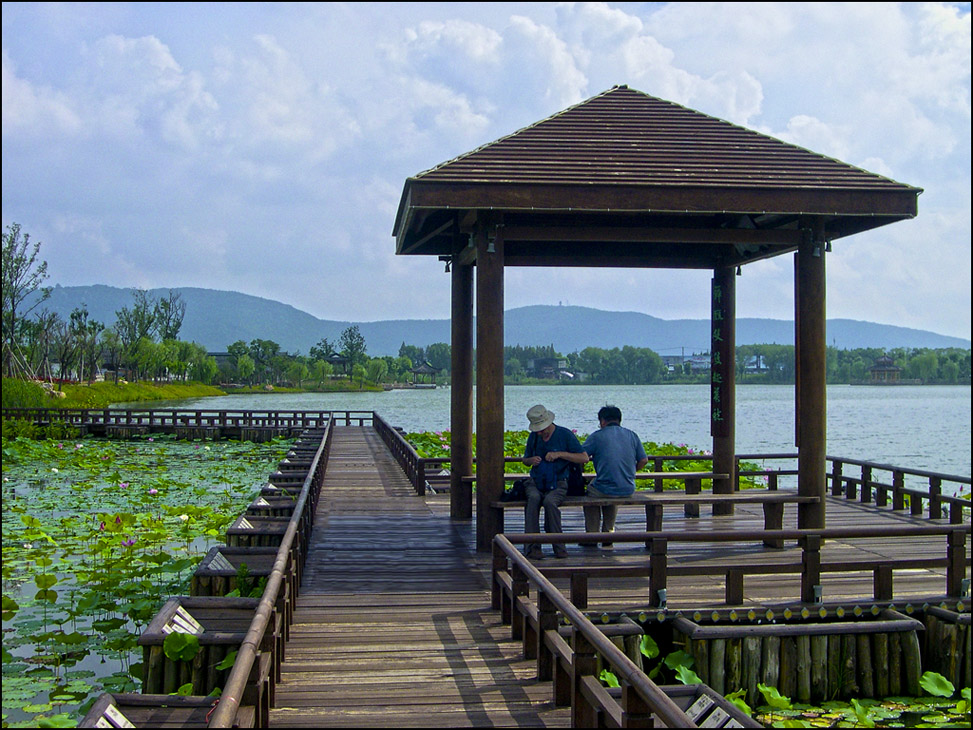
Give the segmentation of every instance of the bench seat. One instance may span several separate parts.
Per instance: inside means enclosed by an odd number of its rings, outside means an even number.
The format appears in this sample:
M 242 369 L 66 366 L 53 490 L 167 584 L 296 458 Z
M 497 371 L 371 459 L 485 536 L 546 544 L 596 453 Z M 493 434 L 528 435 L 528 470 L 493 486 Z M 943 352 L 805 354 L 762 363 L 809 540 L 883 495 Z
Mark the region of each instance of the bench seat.
M 610 499 L 597 499 L 589 497 L 566 497 L 560 508 L 570 507 L 643 506 L 646 516 L 646 532 L 661 531 L 665 506 L 683 506 L 685 515 L 689 517 L 698 517 L 700 504 L 738 505 L 759 504 L 764 510 L 764 530 L 781 530 L 783 526 L 783 510 L 785 504 L 804 504 L 818 502 L 818 497 L 800 495 L 789 491 L 767 490 L 746 490 L 727 494 L 702 493 L 690 494 L 678 491 L 662 492 L 638 491 L 629 497 Z M 516 508 L 524 508 L 527 503 L 523 500 L 502 502 L 496 501 L 491 503 L 491 507 L 501 510 Z M 783 540 L 773 538 L 764 540 L 764 544 L 770 547 L 783 547 Z

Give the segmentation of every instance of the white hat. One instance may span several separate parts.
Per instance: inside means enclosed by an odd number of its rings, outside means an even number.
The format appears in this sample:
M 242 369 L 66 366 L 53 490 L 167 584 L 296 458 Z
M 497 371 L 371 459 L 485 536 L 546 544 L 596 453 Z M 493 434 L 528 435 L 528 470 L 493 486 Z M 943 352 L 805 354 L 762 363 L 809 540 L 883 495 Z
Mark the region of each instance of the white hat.
M 529 422 L 529 431 L 536 432 L 544 430 L 554 422 L 555 414 L 547 409 L 542 405 L 535 405 L 528 410 L 527 415 Z

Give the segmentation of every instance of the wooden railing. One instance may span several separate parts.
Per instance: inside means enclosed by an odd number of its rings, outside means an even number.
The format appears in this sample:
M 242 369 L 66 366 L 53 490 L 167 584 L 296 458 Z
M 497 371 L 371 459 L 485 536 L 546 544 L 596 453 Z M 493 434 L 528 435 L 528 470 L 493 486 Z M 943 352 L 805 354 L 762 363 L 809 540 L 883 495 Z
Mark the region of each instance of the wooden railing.
M 390 425 L 377 414 L 374 414 L 373 425 L 378 432 L 383 441 L 407 476 L 418 496 L 424 496 L 426 492 L 427 477 L 424 466 L 432 460 L 420 458 L 414 447 L 403 437 L 400 431 Z
M 0 413 L 4 420 L 25 420 L 41 424 L 58 422 L 74 426 L 143 426 L 161 429 L 181 427 L 205 428 L 210 427 L 289 428 L 299 429 L 324 427 L 333 413 L 329 411 L 282 411 L 179 409 L 63 409 L 16 409 L 4 408 Z M 345 413 L 344 417 L 349 418 L 351 414 Z M 367 419 L 372 419 L 369 411 Z
M 674 543 L 743 543 L 753 540 L 753 536 L 736 531 L 708 531 L 702 532 L 670 531 L 567 534 L 508 534 L 504 537 L 512 544 L 571 543 L 593 544 L 606 541 L 617 543 L 639 542 L 648 546 L 650 555 L 645 561 L 616 566 L 546 567 L 542 572 L 550 577 L 570 577 L 575 606 L 586 607 L 588 577 L 649 577 L 648 606 L 663 608 L 672 597 L 668 595 L 668 578 L 675 576 L 724 576 L 725 604 L 740 605 L 743 601 L 743 578 L 749 574 L 801 574 L 800 594 L 793 601 L 809 604 L 819 603 L 825 598 L 821 578 L 826 573 L 869 572 L 873 573 L 874 599 L 878 601 L 894 599 L 893 570 L 946 569 L 944 595 L 960 599 L 968 593 L 967 569 L 970 563 L 965 546 L 972 527 L 966 524 L 846 528 L 829 528 L 821 530 L 774 530 L 761 533 L 764 538 L 798 542 L 800 559 L 750 565 L 669 565 L 669 547 Z M 943 558 L 888 557 L 880 556 L 870 559 L 822 562 L 821 543 L 826 540 L 852 540 L 882 538 L 906 538 L 939 536 L 946 537 Z M 495 574 L 493 584 L 494 607 L 498 607 L 503 583 Z M 503 568 L 495 547 L 494 573 Z
M 278 551 L 274 566 L 245 639 L 241 646 L 220 697 L 219 702 L 208 722 L 209 727 L 229 728 L 234 726 L 237 711 L 239 707 L 266 631 L 271 624 L 275 606 L 278 604 L 280 595 L 290 577 L 287 573 L 289 558 L 295 545 L 308 545 L 307 539 L 302 539 L 301 533 L 311 522 L 307 513 L 313 509 L 315 493 L 320 490 L 328 460 L 333 432 L 334 421 L 329 421 L 324 435 L 311 463 L 303 486 L 299 495 L 289 524 Z M 303 550 L 297 559 L 302 563 L 307 554 Z
M 538 681 L 554 681 L 555 704 L 570 704 L 572 712 L 572 727 L 651 727 L 653 713 L 664 727 L 698 727 L 695 723 L 623 652 L 552 584 L 538 569 L 522 556 L 509 539 L 501 534 L 494 539 L 494 581 L 506 580 L 514 589 L 516 606 L 510 616 L 514 638 L 524 638 L 526 655 L 536 659 Z M 623 686 L 621 698 L 617 699 L 602 686 L 597 677 L 598 654 L 608 664 Z M 558 633 L 559 614 L 568 620 L 573 630 L 571 646 Z M 530 603 L 526 585 L 534 585 L 537 599 Z M 495 600 L 495 609 L 501 609 L 500 602 Z

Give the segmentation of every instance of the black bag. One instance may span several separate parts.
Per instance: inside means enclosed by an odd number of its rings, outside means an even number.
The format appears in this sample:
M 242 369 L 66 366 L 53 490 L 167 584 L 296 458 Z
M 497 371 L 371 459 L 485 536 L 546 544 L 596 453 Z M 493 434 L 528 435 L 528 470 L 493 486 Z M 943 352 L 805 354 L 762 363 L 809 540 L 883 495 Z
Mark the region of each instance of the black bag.
M 586 492 L 586 483 L 583 474 L 582 465 L 571 462 L 569 465 L 568 478 L 567 496 L 585 496 Z
M 519 479 L 514 482 L 512 486 L 506 490 L 501 496 L 499 501 L 503 502 L 526 501 L 526 493 L 523 479 Z

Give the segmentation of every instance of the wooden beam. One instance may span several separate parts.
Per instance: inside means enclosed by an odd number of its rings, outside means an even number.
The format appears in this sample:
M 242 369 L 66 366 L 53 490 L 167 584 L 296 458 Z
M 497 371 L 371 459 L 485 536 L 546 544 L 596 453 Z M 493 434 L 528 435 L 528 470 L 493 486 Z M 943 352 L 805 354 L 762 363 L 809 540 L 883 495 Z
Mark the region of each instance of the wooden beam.
M 675 227 L 659 228 L 649 225 L 636 227 L 588 226 L 581 220 L 576 226 L 538 226 L 520 225 L 504 227 L 504 240 L 509 244 L 523 241 L 555 245 L 559 242 L 586 242 L 595 244 L 618 242 L 641 243 L 700 243 L 722 245 L 748 244 L 761 246 L 770 245 L 797 246 L 801 240 L 802 232 L 795 229 L 775 229 L 685 228 Z

